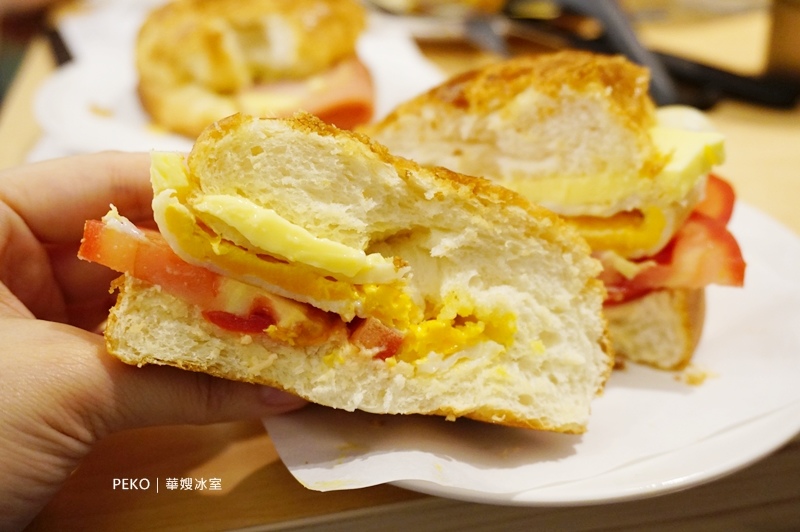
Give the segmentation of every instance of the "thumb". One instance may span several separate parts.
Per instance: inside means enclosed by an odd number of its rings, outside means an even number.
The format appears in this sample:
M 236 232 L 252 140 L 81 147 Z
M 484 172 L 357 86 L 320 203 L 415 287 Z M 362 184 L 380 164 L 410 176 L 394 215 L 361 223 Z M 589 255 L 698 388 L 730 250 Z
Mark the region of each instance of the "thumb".
M 204 374 L 163 366 L 147 366 L 140 368 L 127 365 L 109 357 L 103 363 L 109 376 L 108 388 L 102 393 L 110 399 L 103 415 L 104 426 L 99 429 L 109 432 L 146 426 L 173 424 L 203 424 L 266 417 L 298 409 L 306 404 L 304 400 L 289 393 L 265 386 L 227 380 Z
M 307 403 L 297 396 L 266 386 L 228 380 L 201 373 L 171 367 L 152 365 L 138 367 L 125 364 L 107 354 L 102 343 L 98 347 L 97 358 L 98 368 L 97 395 L 105 405 L 100 418 L 101 426 L 97 427 L 99 437 L 109 432 L 146 426 L 174 424 L 205 424 L 245 419 L 252 419 L 281 414 L 301 407 Z
M 136 367 L 125 364 L 107 353 L 103 336 L 67 325 L 33 320 L 19 320 L 33 329 L 22 335 L 27 337 L 26 348 L 30 351 L 25 362 L 30 379 L 41 381 L 32 393 L 42 396 L 38 404 L 44 412 L 48 409 L 47 403 L 57 404 L 60 410 L 70 410 L 68 418 L 83 431 L 83 441 L 95 441 L 112 432 L 147 426 L 174 424 L 203 424 L 264 417 L 291 411 L 304 405 L 305 401 L 293 395 L 264 386 L 226 380 L 199 373 L 163 366 Z M 18 327 L 16 339 L 22 343 Z

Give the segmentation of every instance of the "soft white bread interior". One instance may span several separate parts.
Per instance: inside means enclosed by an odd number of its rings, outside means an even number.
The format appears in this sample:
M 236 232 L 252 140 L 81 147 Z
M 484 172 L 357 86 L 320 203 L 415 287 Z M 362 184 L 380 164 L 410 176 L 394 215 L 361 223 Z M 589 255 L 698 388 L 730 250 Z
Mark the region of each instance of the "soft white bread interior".
M 138 91 L 143 106 L 158 126 L 195 138 L 212 121 L 239 112 L 277 116 L 299 110 L 304 91 L 310 91 L 318 100 L 327 98 L 324 90 L 318 94 L 311 89 L 290 84 L 291 80 L 306 80 L 317 85 L 342 85 L 351 77 L 368 78 L 365 67 L 358 62 L 355 48 L 357 39 L 367 23 L 361 3 L 353 0 L 173 0 L 150 12 L 138 34 L 136 44 L 136 66 L 139 78 Z M 262 90 L 264 83 L 283 82 L 268 94 Z
M 666 370 L 675 370 L 683 368 L 690 362 L 702 332 L 705 315 L 704 289 L 665 289 L 651 292 L 639 298 L 623 303 L 606 306 L 605 312 L 616 355 L 628 360 Z
M 296 267 L 301 285 L 270 277 L 272 270 L 240 269 L 224 263 L 216 269 L 307 303 L 325 306 L 324 298 L 307 295 L 324 280 L 333 291 L 349 286 L 357 304 L 333 306 L 342 321 L 368 317 L 370 312 L 407 335 L 399 354 L 384 360 L 340 333 L 312 346 L 292 345 L 272 335 L 231 333 L 204 320 L 199 309 L 158 288 L 126 277 L 106 329 L 109 352 L 130 364 L 167 364 L 230 378 L 276 386 L 321 404 L 343 409 L 396 414 L 433 414 L 565 432 L 582 432 L 586 428 L 592 400 L 602 389 L 612 364 L 602 311 L 605 290 L 596 278 L 599 268 L 584 240 L 558 217 L 489 182 L 437 168 L 425 168 L 395 156 L 362 135 L 341 131 L 305 114 L 288 120 L 260 119 L 237 115 L 214 124 L 199 137 L 178 181 L 187 183 L 177 210 L 191 212 L 212 235 L 216 250 L 240 249 L 264 262 Z M 327 239 L 371 255 L 378 254 L 397 266 L 399 278 L 357 283 L 319 263 L 277 259 L 242 232 L 216 224 L 201 211 L 204 199 L 221 196 L 236 198 L 269 210 L 320 239 Z M 187 258 L 213 267 L 214 258 L 187 246 Z

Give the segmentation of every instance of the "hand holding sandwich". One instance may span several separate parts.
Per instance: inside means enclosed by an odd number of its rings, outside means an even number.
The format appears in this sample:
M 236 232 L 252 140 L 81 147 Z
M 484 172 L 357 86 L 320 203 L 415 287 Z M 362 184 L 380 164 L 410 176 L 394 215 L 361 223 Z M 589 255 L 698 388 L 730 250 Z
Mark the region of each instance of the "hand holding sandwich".
M 3 428 L 0 440 L 0 529 L 13 529 L 25 526 L 65 481 L 96 441 L 111 432 L 150 425 L 189 423 L 199 424 L 272 415 L 302 406 L 302 400 L 266 387 L 218 379 L 207 375 L 154 366 L 139 370 L 107 356 L 102 336 L 94 332 L 105 318 L 114 298 L 108 292 L 109 281 L 115 274 L 99 266 L 77 260 L 76 253 L 85 220 L 104 213 L 112 201 L 140 224 L 152 220 L 148 154 L 107 153 L 69 158 L 0 171 L 0 341 L 4 347 L 0 368 L 4 386 L 0 396 L 0 424 Z

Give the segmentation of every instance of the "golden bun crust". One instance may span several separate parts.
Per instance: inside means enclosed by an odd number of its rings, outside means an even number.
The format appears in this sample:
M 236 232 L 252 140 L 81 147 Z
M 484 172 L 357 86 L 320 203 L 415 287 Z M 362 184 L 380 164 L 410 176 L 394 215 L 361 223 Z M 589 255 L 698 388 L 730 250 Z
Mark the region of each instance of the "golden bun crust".
M 666 370 L 682 369 L 690 362 L 702 333 L 705 316 L 705 293 L 703 289 L 665 289 L 652 292 L 642 297 L 625 303 L 605 306 L 605 313 L 609 323 L 609 331 L 617 356 L 630 361 L 647 365 Z
M 419 97 L 399 106 L 376 129 L 388 127 L 402 114 L 413 113 L 414 109 L 433 103 L 460 109 L 467 113 L 484 114 L 502 109 L 516 96 L 525 90 L 534 89 L 543 95 L 554 98 L 561 97 L 566 88 L 604 100 L 608 105 L 608 110 L 624 121 L 641 135 L 646 136 L 646 129 L 654 125 L 654 104 L 648 95 L 649 71 L 621 56 L 611 56 L 571 50 L 554 53 L 518 56 L 509 60 L 496 62 L 483 68 L 470 71 L 454 77 Z M 614 87 L 609 92 L 606 87 Z
M 214 120 L 245 110 L 235 96 L 260 84 L 283 80 L 298 80 L 322 73 L 340 63 L 355 57 L 356 42 L 366 23 L 364 8 L 355 0 L 174 0 L 151 12 L 138 33 L 136 44 L 136 66 L 139 78 L 138 89 L 140 100 L 157 125 L 193 137 Z
M 138 66 L 144 78 L 151 78 L 150 70 L 168 66 L 175 78 L 188 78 L 219 92 L 232 92 L 248 86 L 255 80 L 264 81 L 288 78 L 301 78 L 320 71 L 354 53 L 356 40 L 365 26 L 365 15 L 360 3 L 350 0 L 175 0 L 151 12 L 140 30 L 137 40 Z M 165 74 L 153 72 L 152 78 Z

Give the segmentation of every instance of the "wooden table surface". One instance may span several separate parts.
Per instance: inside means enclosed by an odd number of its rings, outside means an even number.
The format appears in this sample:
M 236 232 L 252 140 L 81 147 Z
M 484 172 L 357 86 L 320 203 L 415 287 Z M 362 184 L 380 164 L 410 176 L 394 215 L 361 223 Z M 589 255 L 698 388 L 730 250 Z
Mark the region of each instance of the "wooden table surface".
M 113 435 L 99 444 L 54 499 L 30 526 L 30 530 L 284 530 L 301 528 L 305 530 L 599 530 L 800 530 L 800 439 L 795 438 L 783 448 L 751 466 L 716 481 L 673 494 L 636 501 L 581 507 L 510 507 L 475 504 L 428 496 L 386 485 L 366 489 L 323 493 L 307 490 L 296 482 L 279 460 L 270 440 L 258 422 L 195 427 L 189 426 L 145 429 Z M 719 171 L 734 183 L 740 197 L 800 234 L 800 109 L 773 110 L 725 100 L 709 113 L 716 126 L 727 135 L 728 160 Z M 726 66 L 736 64 L 744 71 L 756 70 L 768 26 L 762 13 L 717 20 L 642 28 L 643 39 L 663 49 L 675 48 L 685 54 L 703 53 L 699 58 Z M 55 66 L 46 42 L 40 38 L 32 43 L 0 113 L 0 168 L 22 163 L 40 135 L 30 108 L 33 91 Z M 488 59 L 485 54 L 462 48 L 426 45 L 424 51 L 447 71 L 456 71 Z M 220 478 L 224 484 L 222 491 L 165 491 L 163 483 L 166 477 Z M 114 478 L 160 479 L 162 490 L 112 490 Z M 717 55 L 709 57 L 709 41 Z

